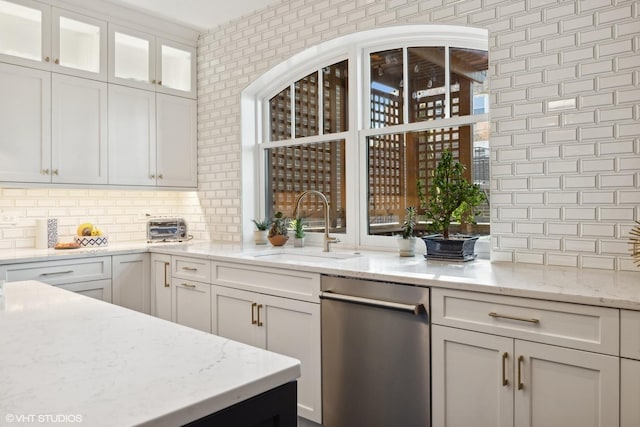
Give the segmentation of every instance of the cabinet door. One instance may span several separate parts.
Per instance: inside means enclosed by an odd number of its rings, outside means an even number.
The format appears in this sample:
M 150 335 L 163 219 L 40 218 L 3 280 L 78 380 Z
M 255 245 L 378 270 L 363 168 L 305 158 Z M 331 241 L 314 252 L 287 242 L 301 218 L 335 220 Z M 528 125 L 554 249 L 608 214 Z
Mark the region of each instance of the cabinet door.
M 113 282 L 113 303 L 137 311 L 148 314 L 150 313 L 150 292 L 149 269 L 149 254 L 133 254 L 129 255 L 121 255 L 113 256 L 112 264 L 113 268 L 112 278 Z
M 621 358 L 621 369 L 620 406 L 621 412 L 620 427 L 636 427 L 640 426 L 640 406 L 639 402 L 640 390 L 640 360 L 633 360 Z
M 180 324 L 211 333 L 211 285 L 204 283 L 189 281 L 182 279 L 172 278 L 172 321 Z
M 212 329 L 213 333 L 223 337 L 265 349 L 265 339 L 262 319 L 258 322 L 258 300 L 261 295 L 245 291 L 223 287 L 213 286 L 211 297 Z M 260 303 L 260 314 L 264 315 L 264 305 Z
M 92 184 L 106 184 L 108 180 L 107 159 L 107 144 L 108 140 L 107 125 L 107 83 L 69 76 L 60 75 L 53 73 L 52 81 L 52 182 L 59 183 Z
M 263 325 L 265 337 L 265 349 L 301 360 L 301 375 L 298 381 L 298 415 L 318 423 L 322 421 L 321 401 L 322 397 L 321 389 L 320 304 L 309 303 L 291 299 L 271 296 L 261 296 L 259 302 L 264 306 L 260 312 L 258 318 Z
M 152 92 L 110 84 L 109 89 L 109 106 L 108 110 L 109 134 L 108 163 L 110 184 L 125 185 L 156 185 L 156 125 L 155 94 Z
M 171 308 L 172 304 L 171 293 L 171 256 L 162 254 L 151 254 L 151 314 L 155 316 L 166 320 L 171 321 Z
M 197 187 L 197 101 L 168 95 L 156 94 L 157 112 L 157 185 L 173 187 Z
M 0 0 L 0 27 L 2 31 L 2 37 L 0 37 L 0 61 L 48 70 L 50 69 L 51 46 L 50 37 L 51 30 L 50 23 L 51 7 L 31 0 Z
M 111 279 L 105 279 L 103 280 L 91 281 L 67 284 L 65 285 L 58 285 L 57 287 L 71 291 L 93 298 L 108 302 L 112 302 L 112 283 Z
M 157 83 L 156 90 L 163 93 L 187 97 L 194 99 L 196 98 L 196 48 L 188 46 L 168 40 L 158 38 L 156 42 L 157 50 L 156 56 L 157 60 L 156 69 Z
M 50 182 L 51 150 L 50 130 L 51 122 L 51 73 L 7 64 L 0 63 L 0 127 L 0 145 L 2 152 L 0 159 L 0 181 L 31 182 Z
M 560 427 L 575 426 L 606 427 L 619 425 L 619 358 L 600 354 L 517 340 L 515 344 L 516 364 L 516 377 L 520 378 L 521 387 L 517 385 L 515 395 L 515 427 Z M 521 355 L 523 360 L 518 360 Z
M 155 75 L 156 57 L 155 38 L 151 35 L 138 31 L 109 23 L 109 55 L 108 66 L 109 70 L 108 77 L 110 82 L 121 84 L 138 88 L 155 91 L 156 84 Z
M 53 59 L 52 70 L 58 72 L 92 79 L 107 80 L 107 22 L 58 8 L 52 8 L 52 55 Z
M 513 426 L 513 395 L 514 385 L 513 368 L 514 364 L 513 339 L 441 326 L 432 325 L 432 411 L 433 427 L 446 427 L 490 426 L 503 427 Z

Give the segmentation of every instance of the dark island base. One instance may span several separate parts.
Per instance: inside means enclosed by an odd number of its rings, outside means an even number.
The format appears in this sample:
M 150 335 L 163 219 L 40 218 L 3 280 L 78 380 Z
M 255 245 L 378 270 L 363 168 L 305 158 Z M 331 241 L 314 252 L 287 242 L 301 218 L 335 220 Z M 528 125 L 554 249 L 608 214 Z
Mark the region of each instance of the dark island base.
M 297 382 L 293 381 L 230 407 L 187 424 L 188 427 L 198 427 L 211 426 L 224 427 L 228 426 L 239 427 L 297 427 Z

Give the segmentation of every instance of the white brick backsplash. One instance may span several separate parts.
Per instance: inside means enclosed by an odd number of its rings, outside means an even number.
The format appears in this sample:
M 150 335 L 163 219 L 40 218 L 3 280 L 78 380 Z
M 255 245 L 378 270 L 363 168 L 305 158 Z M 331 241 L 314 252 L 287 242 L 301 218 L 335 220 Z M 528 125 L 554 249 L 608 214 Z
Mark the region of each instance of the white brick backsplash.
M 572 252 L 577 252 L 596 253 L 596 241 L 589 239 L 564 239 L 564 250 Z
M 627 242 L 623 241 L 601 240 L 600 243 L 600 253 L 607 254 L 628 255 L 630 246 Z
M 528 249 L 528 238 L 524 237 L 502 237 L 499 239 L 501 248 L 510 249 Z
M 240 183 L 240 120 L 238 102 L 241 91 L 264 72 L 307 47 L 342 35 L 382 26 L 413 24 L 456 24 L 485 28 L 490 31 L 491 136 L 492 262 L 520 262 L 590 268 L 631 269 L 628 255 L 616 252 L 618 241 L 626 241 L 626 236 L 611 236 L 611 229 L 627 229 L 640 211 L 638 204 L 640 189 L 640 109 L 638 37 L 638 5 L 636 1 L 583 0 L 579 1 L 536 0 L 471 0 L 455 1 L 433 0 L 308 0 L 280 3 L 204 33 L 198 45 L 199 141 L 199 199 L 209 238 L 222 241 L 239 241 Z M 90 209 L 85 204 L 48 206 L 25 206 L 20 209 L 64 212 L 73 209 Z M 585 255 L 583 241 L 600 249 L 601 254 Z M 17 196 L 6 196 L 3 189 L 2 207 L 7 197 L 12 207 Z M 236 158 L 219 157 L 220 153 L 233 153 Z M 531 247 L 520 247 L 527 238 Z M 82 195 L 67 198 L 82 200 Z M 537 215 L 550 218 L 532 219 Z

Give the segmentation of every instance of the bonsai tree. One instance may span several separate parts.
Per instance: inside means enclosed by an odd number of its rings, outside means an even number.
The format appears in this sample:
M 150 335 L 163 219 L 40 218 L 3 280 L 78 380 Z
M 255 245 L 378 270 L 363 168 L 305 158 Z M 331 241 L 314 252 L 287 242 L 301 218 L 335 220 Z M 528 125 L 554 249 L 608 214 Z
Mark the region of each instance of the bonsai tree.
M 428 190 L 428 199 L 426 199 L 424 185 L 418 180 L 418 194 L 421 208 L 425 209 L 425 220 L 430 221 L 433 229 L 442 234 L 443 239 L 449 239 L 449 226 L 454 220 L 475 223 L 475 216 L 479 213 L 474 209 L 486 199 L 485 195 L 478 185 L 469 183 L 464 176 L 464 165 L 454 159 L 450 151 L 446 150 L 438 163 L 431 181 L 432 185 Z
M 271 224 L 269 230 L 268 237 L 272 237 L 277 235 L 288 236 L 288 224 L 289 220 L 284 215 L 282 212 L 278 211 L 274 216 L 275 217 L 271 220 Z
M 408 239 L 414 236 L 414 229 L 416 225 L 417 221 L 417 209 L 413 206 L 408 206 L 405 210 L 405 219 L 402 225 L 402 239 Z
M 252 219 L 252 221 L 256 227 L 257 230 L 259 230 L 263 231 L 268 230 L 271 223 L 272 222 L 268 219 L 266 218 L 262 220 L 254 219 Z

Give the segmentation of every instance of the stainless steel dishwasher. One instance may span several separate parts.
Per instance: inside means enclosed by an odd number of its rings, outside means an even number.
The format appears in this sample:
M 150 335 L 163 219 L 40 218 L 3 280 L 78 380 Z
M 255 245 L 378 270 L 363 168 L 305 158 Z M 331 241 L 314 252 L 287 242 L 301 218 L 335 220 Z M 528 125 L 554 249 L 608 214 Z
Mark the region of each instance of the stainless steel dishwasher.
M 430 380 L 429 289 L 399 284 L 329 276 L 323 276 L 321 284 L 322 348 L 322 389 L 323 423 L 324 427 L 352 427 L 357 426 L 378 427 L 430 427 Z

